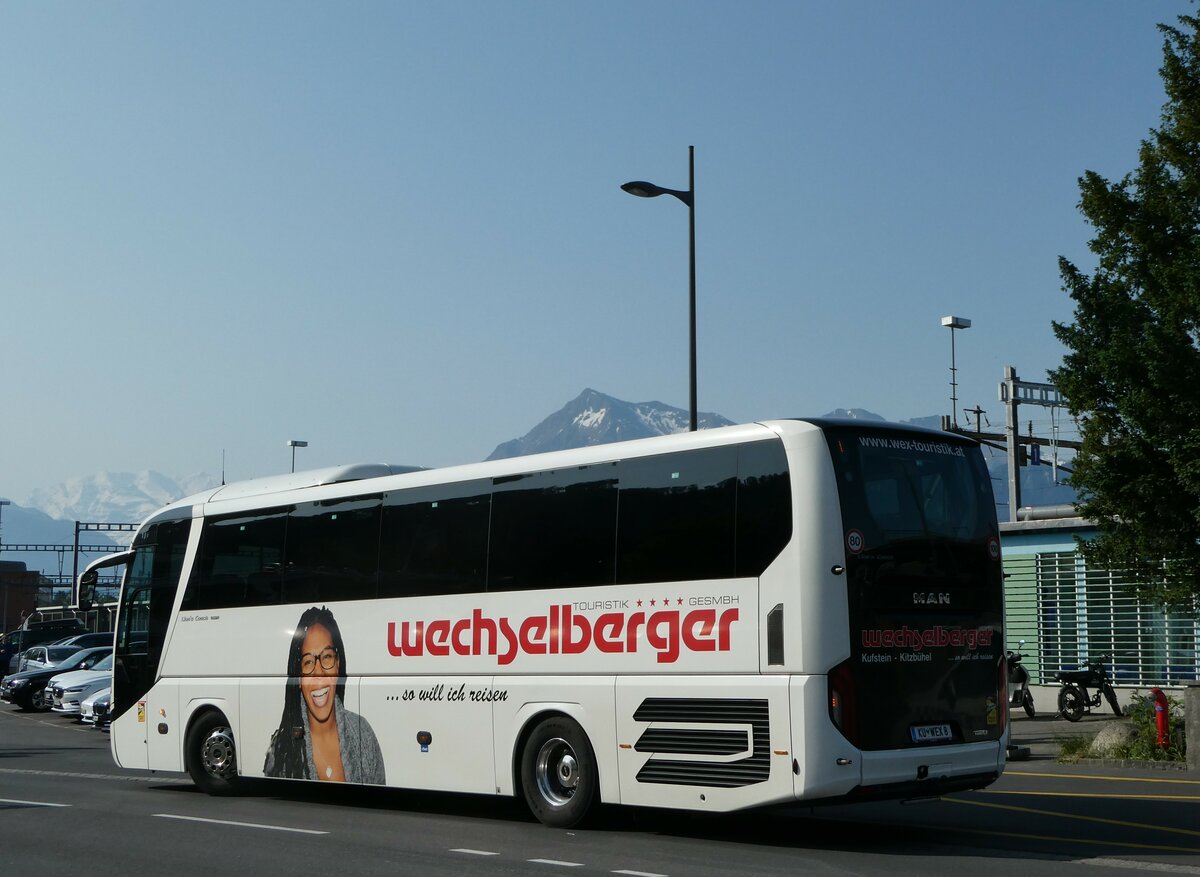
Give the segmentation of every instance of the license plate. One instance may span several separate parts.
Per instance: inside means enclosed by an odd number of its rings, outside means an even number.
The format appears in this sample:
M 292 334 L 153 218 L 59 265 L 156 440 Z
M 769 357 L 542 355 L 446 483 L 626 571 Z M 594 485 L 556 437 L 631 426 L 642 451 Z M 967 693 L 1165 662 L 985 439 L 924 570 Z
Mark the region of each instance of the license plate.
M 914 726 L 910 729 L 912 740 L 918 743 L 940 742 L 953 740 L 951 729 L 948 724 Z

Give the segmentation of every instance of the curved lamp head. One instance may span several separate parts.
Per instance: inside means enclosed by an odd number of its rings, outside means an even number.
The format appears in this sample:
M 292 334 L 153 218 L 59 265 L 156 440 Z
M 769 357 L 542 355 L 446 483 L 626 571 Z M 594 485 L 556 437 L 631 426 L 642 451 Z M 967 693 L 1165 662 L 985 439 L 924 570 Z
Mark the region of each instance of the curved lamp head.
M 663 195 L 673 195 L 687 205 L 691 207 L 692 201 L 691 192 L 668 189 L 646 181 L 631 181 L 619 186 L 624 191 L 635 196 L 645 198 L 651 198 Z
M 620 186 L 622 190 L 634 196 L 646 198 L 656 197 L 664 193 L 664 190 L 656 185 L 645 181 L 631 181 Z

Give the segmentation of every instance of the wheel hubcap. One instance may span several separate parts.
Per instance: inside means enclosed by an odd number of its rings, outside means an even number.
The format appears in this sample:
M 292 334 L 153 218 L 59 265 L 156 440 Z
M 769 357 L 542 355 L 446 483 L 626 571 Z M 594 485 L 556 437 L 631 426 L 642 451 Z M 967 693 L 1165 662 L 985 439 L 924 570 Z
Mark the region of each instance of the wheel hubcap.
M 578 787 L 580 775 L 576 756 L 570 744 L 561 738 L 554 738 L 545 742 L 539 750 L 534 767 L 535 777 L 539 791 L 544 799 L 555 806 L 561 806 L 569 802 Z
M 226 727 L 218 727 L 213 729 L 204 741 L 201 751 L 201 761 L 206 772 L 217 778 L 226 778 L 235 774 L 235 749 L 231 730 Z

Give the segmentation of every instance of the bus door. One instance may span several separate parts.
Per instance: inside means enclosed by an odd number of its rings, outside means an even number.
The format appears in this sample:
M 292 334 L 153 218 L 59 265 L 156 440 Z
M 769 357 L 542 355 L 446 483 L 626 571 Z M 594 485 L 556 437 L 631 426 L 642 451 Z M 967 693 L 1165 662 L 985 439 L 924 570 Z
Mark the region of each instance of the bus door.
M 174 691 L 164 693 L 154 688 L 159 672 L 191 528 L 191 517 L 152 523 L 146 526 L 135 539 L 124 579 L 116 629 L 111 709 L 113 720 L 111 734 L 114 758 L 124 767 L 147 767 L 152 764 L 158 769 L 178 762 L 178 734 L 181 730 L 176 702 L 163 701 L 164 697 L 178 699 Z M 169 745 L 176 752 L 164 762 L 162 757 Z

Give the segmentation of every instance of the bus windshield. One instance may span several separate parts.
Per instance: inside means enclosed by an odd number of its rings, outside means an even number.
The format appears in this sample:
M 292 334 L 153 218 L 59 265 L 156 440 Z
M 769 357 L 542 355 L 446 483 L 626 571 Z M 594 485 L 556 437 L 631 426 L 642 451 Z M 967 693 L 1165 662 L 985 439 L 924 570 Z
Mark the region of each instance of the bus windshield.
M 135 538 L 123 588 L 115 637 L 115 661 L 113 705 L 125 711 L 143 696 L 156 677 L 164 635 L 168 625 L 182 567 L 191 521 L 191 519 L 154 522 L 146 526 Z

